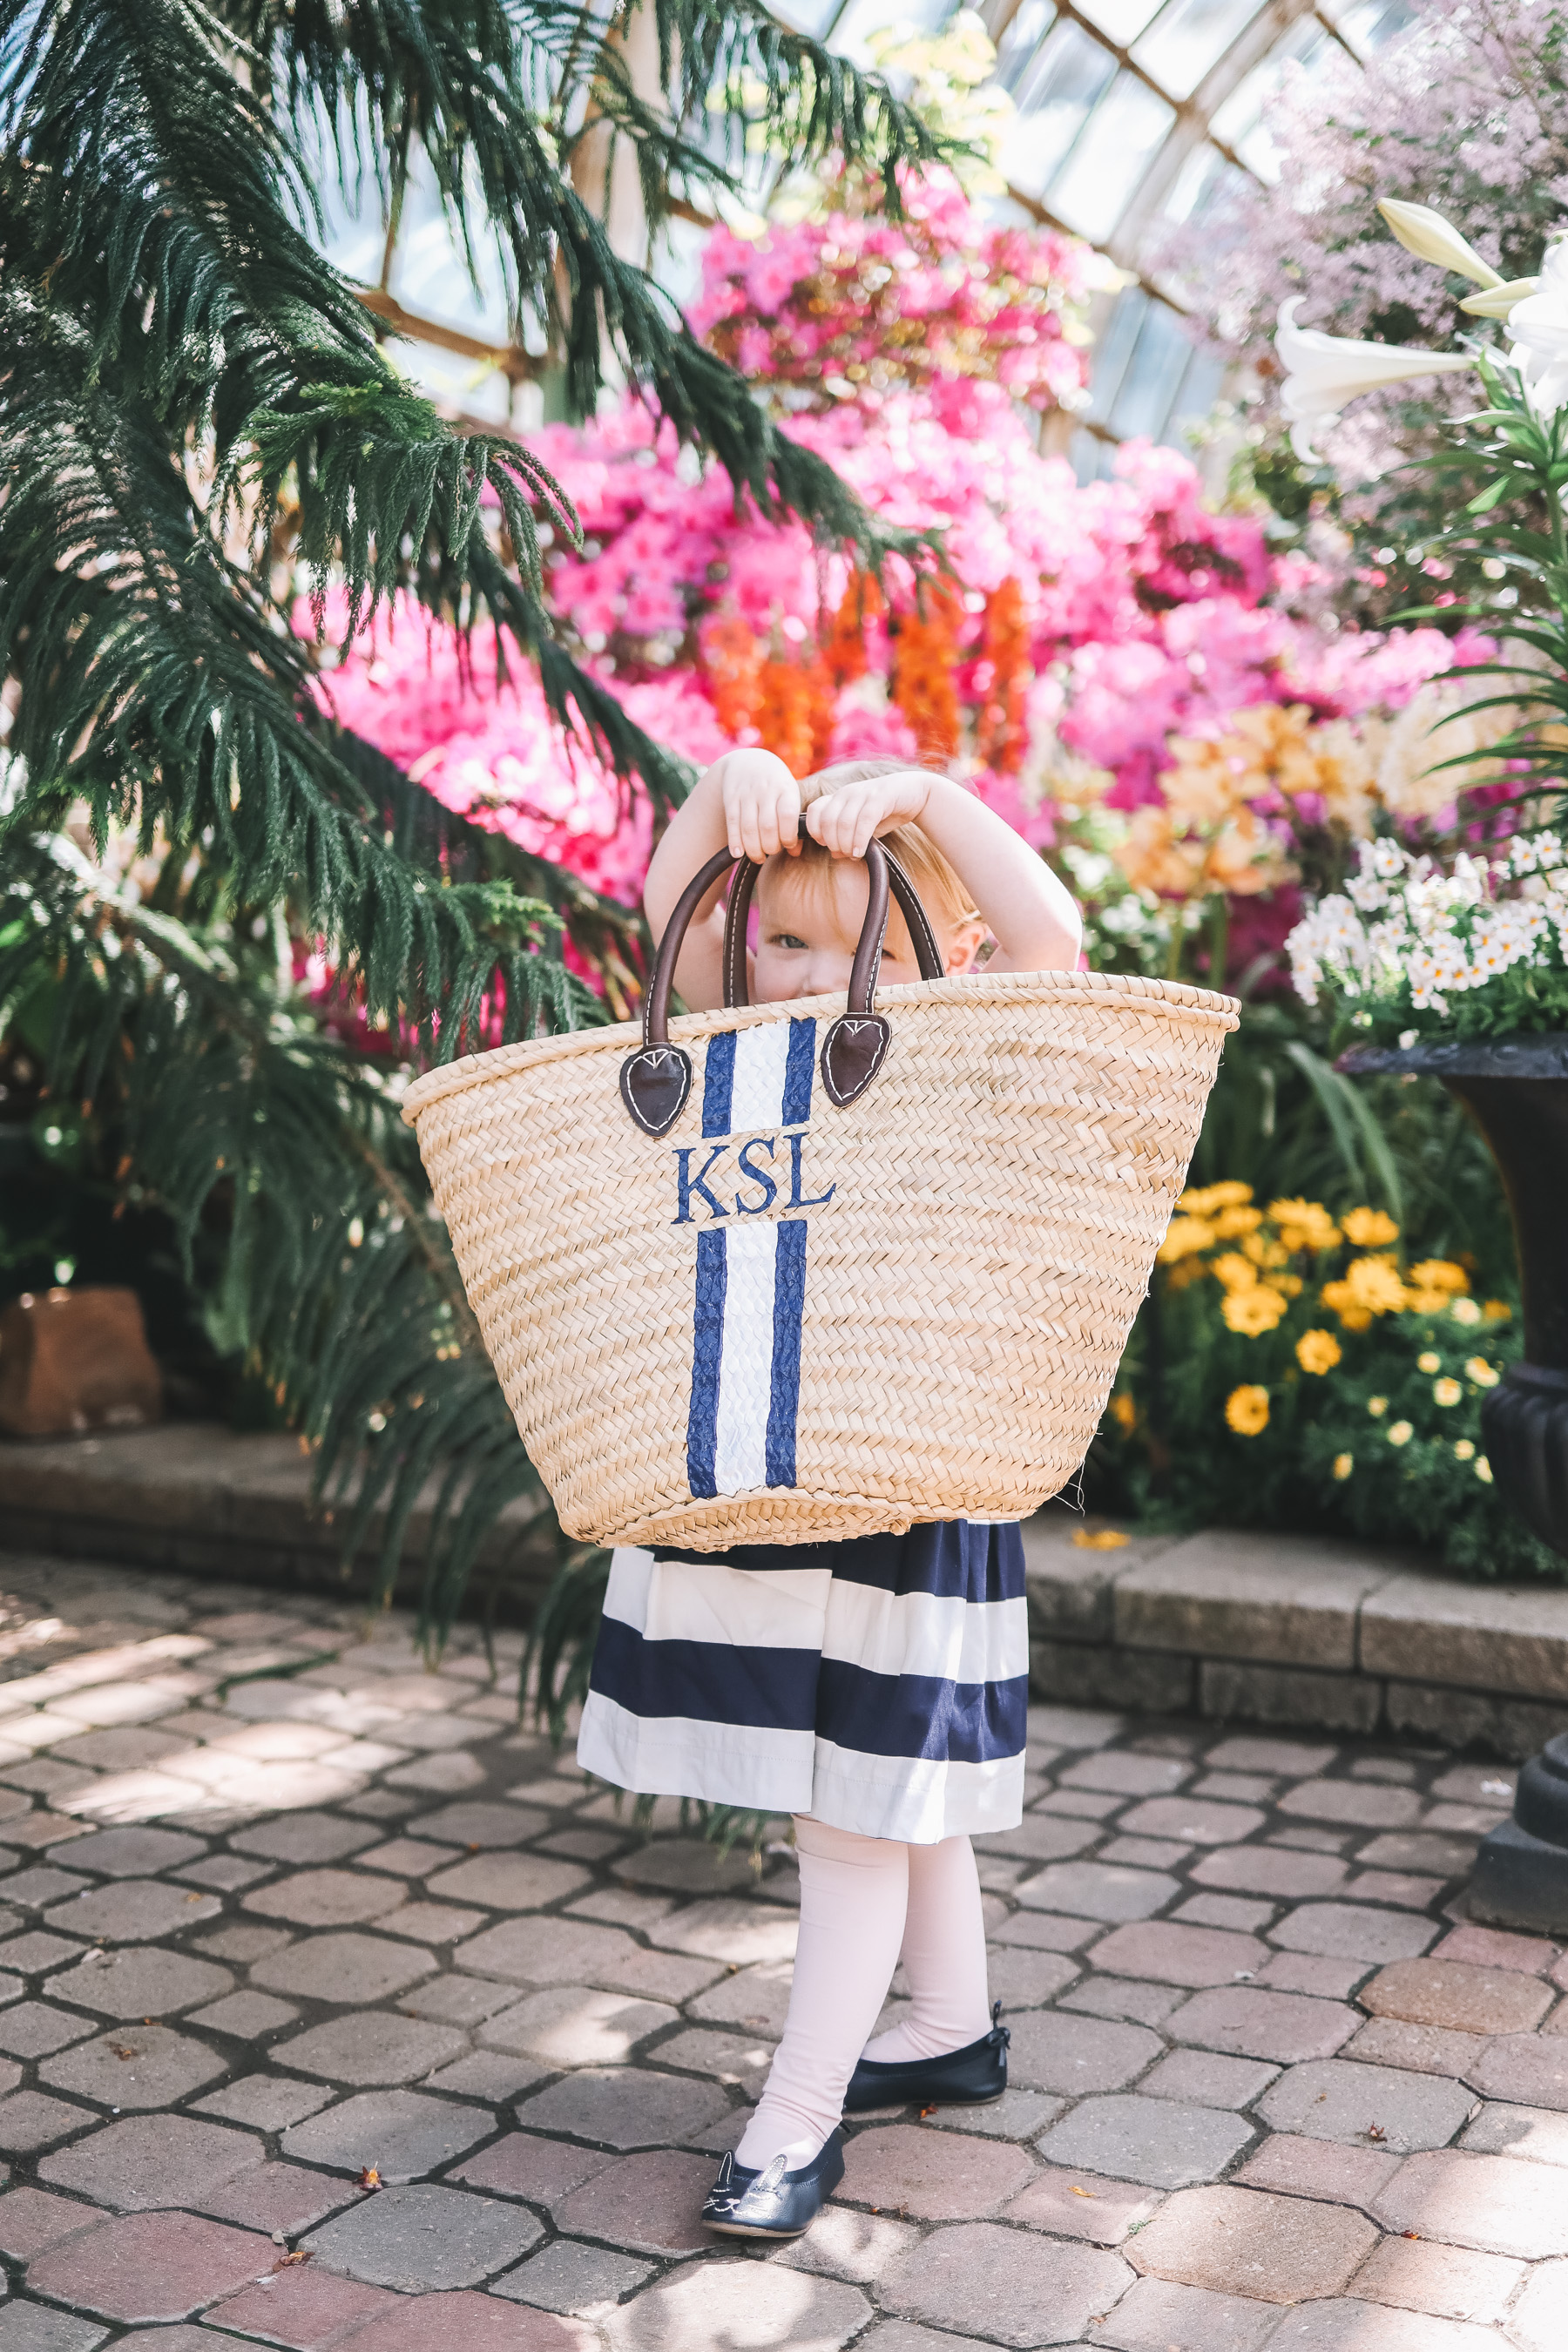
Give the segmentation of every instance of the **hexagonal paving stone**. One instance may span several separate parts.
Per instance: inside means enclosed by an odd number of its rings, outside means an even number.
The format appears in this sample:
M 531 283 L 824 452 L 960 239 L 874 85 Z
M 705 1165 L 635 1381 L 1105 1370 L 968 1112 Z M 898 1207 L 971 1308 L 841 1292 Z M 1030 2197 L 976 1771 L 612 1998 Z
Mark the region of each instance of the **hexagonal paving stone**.
M 1014 1889 L 1017 1900 L 1025 1906 L 1111 1922 L 1142 1920 L 1156 1912 L 1181 1892 L 1179 1882 L 1165 1873 L 1094 1861 L 1075 1861 L 1054 1864 Z
M 71 1850 L 73 1866 L 114 1877 L 137 1877 L 175 1870 L 205 1853 L 205 1842 L 182 1832 L 152 1826 L 137 1825 L 103 1830 L 74 1842 Z
M 380 2314 L 396 2314 L 398 2300 L 387 2291 L 338 2276 L 311 2263 L 272 2273 L 207 2313 L 208 2329 L 182 2331 L 195 2339 L 189 2346 L 170 2346 L 167 2352 L 219 2352 L 233 2337 L 214 2336 L 212 2326 L 290 2347 L 292 2352 L 324 2352 Z M 163 2352 L 166 2338 L 144 2341 L 144 2352 Z
M 43 2001 L 25 2001 L 0 2011 L 0 2049 L 20 2058 L 34 2058 L 57 2050 L 91 2032 L 89 2021 Z
M 550 1829 L 550 1815 L 511 1802 L 460 1801 L 416 1817 L 408 1824 L 411 1835 L 464 1848 L 493 1849 L 513 1847 Z
M 718 2084 L 644 2068 L 581 2069 L 520 2104 L 518 2118 L 527 2130 L 545 2133 L 564 2130 L 580 2138 L 627 2151 L 687 2139 L 729 2111 L 729 2101 Z
M 722 1978 L 687 2006 L 693 2018 L 732 2025 L 778 2040 L 784 2031 L 793 1978 L 793 1962 L 760 1963 Z
M 620 1929 L 572 1917 L 546 1916 L 507 1921 L 467 1941 L 454 1956 L 462 1967 L 531 1986 L 592 1985 L 680 2002 L 722 1975 L 724 1963 L 715 1958 L 689 1957 L 668 1950 L 647 1950 Z M 792 1951 L 795 1923 L 790 1920 Z
M 1208 2180 L 1223 2170 L 1254 2136 L 1250 2125 L 1237 2115 L 1191 2104 L 1127 2095 L 1088 2098 L 1039 2138 L 1038 2150 L 1047 2162 L 1068 2168 L 1081 2167 L 1122 2179 L 1172 2189 Z
M 1006 2217 L 1031 2224 L 1053 2236 L 1067 2236 L 1103 2245 L 1121 2244 L 1134 2228 L 1141 2229 L 1162 2202 L 1160 2193 L 1142 2187 L 1114 2182 L 1096 2174 L 1084 2175 L 1048 2166 L 1037 2173 L 1029 2186 L 1006 2207 Z
M 295 2021 L 300 2013 L 292 2005 L 259 1992 L 246 1990 L 230 1995 L 191 2014 L 188 2022 L 247 2041 L 255 2041 Z
M 657 1946 L 741 1967 L 765 1961 L 793 1961 L 798 1930 L 798 1916 L 773 1905 L 737 1899 L 718 1898 L 687 1905 L 672 1915 L 650 1925 L 649 1940 Z
M 184 2116 L 161 2114 L 109 2124 L 71 2147 L 41 2160 L 38 2176 L 49 2185 L 79 2193 L 113 2209 L 131 2211 L 195 2203 L 216 2186 L 261 2161 L 265 2152 L 262 2142 L 246 2133 Z
M 375 1842 L 378 1832 L 373 1824 L 323 1812 L 299 1811 L 232 1833 L 229 1843 L 237 1851 L 299 1865 L 335 1861 Z
M 1073 2095 L 1116 2090 L 1131 2082 L 1163 2053 L 1159 2037 L 1139 2025 L 1058 2011 L 1031 2013 L 1011 2020 L 1012 2043 L 1009 2053 L 1009 2081 L 1019 2086 Z
M 455 2027 L 374 2011 L 342 2015 L 274 2047 L 269 2055 L 278 2063 L 332 2080 L 353 2084 L 391 2084 L 406 2083 L 455 2057 L 468 2047 L 466 2036 Z
M 452 2345 L 460 2343 L 466 2352 L 597 2352 L 597 2337 L 584 2323 L 532 2309 L 473 2290 L 456 2290 L 412 2297 L 395 2296 L 388 2308 L 354 2332 L 354 2352 L 451 2352 Z
M 360 2194 L 356 2185 L 312 2169 L 279 2161 L 268 2161 L 249 2168 L 221 2187 L 193 2200 L 200 2210 L 213 2217 L 289 2239 L 319 2222 Z
M 563 2315 L 583 2315 L 620 2300 L 651 2275 L 651 2264 L 578 2240 L 562 2238 L 492 2284 L 493 2294 Z
M 625 2059 L 652 2032 L 678 2021 L 678 2011 L 665 2005 L 574 1986 L 537 1993 L 484 2022 L 479 2036 L 487 2045 L 536 2056 L 556 2066 L 578 2067 Z
M 616 2352 L 730 2352 L 738 2346 L 788 2346 L 792 2352 L 836 2352 L 864 2327 L 870 2307 L 857 2287 L 790 2270 L 731 2260 L 687 2267 L 605 2316 L 605 2334 Z
M 1139 2272 L 1216 2292 L 1285 2305 L 1342 2292 L 1377 2240 L 1377 2230 L 1363 2217 L 1347 2208 L 1227 2186 L 1185 2189 L 1172 2197 L 1131 2242 L 1128 2255 Z
M 111 1886 L 98 1886 L 45 1912 L 45 1924 L 69 1936 L 96 1936 L 106 1943 L 140 1943 L 150 1936 L 167 1936 L 201 1919 L 211 1919 L 221 1908 L 216 1896 L 193 1894 L 183 1886 L 166 1886 L 158 1879 L 120 1879 Z
M 509 1911 L 533 1911 L 588 1885 L 588 1873 L 568 1862 L 540 1855 L 493 1852 L 476 1855 L 427 1879 L 427 1893 L 441 1900 Z
M 844 2181 L 837 2194 L 851 2201 L 925 2220 L 959 2221 L 983 2218 L 1021 2189 L 1035 2170 L 1031 2159 L 1017 2147 L 951 2133 L 934 2134 L 916 2125 L 895 2125 L 861 2131 L 847 2144 Z
M 320 2109 L 331 2095 L 320 2086 L 282 2077 L 258 2074 L 245 2076 L 194 2104 L 197 2112 L 220 2116 L 266 2132 L 280 2131 Z
M 543 2235 L 542 2225 L 521 2207 L 499 2203 L 472 2192 L 432 2186 L 389 2188 L 316 2231 L 306 2243 L 330 2268 L 372 2283 L 411 2293 L 471 2285 L 518 2261 Z
M 1461 2128 L 1474 2102 L 1471 2093 L 1457 2082 L 1346 2060 L 1312 2061 L 1291 2069 L 1264 2095 L 1258 2111 L 1273 2129 L 1360 2146 L 1373 2145 L 1398 2154 L 1445 2146 Z
M 1093 2337 L 1121 2352 L 1261 2352 L 1265 2344 L 1282 2347 L 1289 2332 L 1294 2344 L 1302 2315 L 1293 2312 L 1282 2321 L 1276 2306 L 1148 2276 L 1138 2279 L 1102 2326 L 1092 2328 Z M 1313 2305 L 1309 2309 L 1302 2343 L 1308 2352 L 1351 2352 L 1356 2341 L 1322 2340 L 1310 2334 L 1322 2312 L 1338 2306 Z M 1380 2352 L 1417 2352 L 1417 2347 L 1391 2346 L 1381 2336 L 1363 2339 L 1369 2352 L 1374 2341 Z
M 252 1968 L 253 1981 L 266 1989 L 349 2007 L 363 2006 L 398 1993 L 436 1968 L 428 1952 L 405 1943 L 349 1932 L 317 1934 L 266 1958 Z
M 559 2228 L 611 2243 L 631 2252 L 658 2256 L 712 2250 L 714 2242 L 699 2219 L 703 2200 L 715 2179 L 713 2157 L 679 2154 L 662 2149 L 621 2157 L 554 2202 L 553 2214 Z
M 307 1927 L 335 1927 L 374 1920 L 405 1902 L 406 1891 L 392 1878 L 338 1869 L 323 1868 L 299 1872 L 253 1889 L 241 1897 L 243 1909 Z
M 749 1857 L 737 1847 L 724 1853 L 712 1842 L 695 1838 L 660 1837 L 639 1844 L 611 1865 L 614 1877 L 635 1886 L 663 1889 L 675 1894 L 709 1895 L 750 1889 L 756 1884 Z
M 1170 2013 L 1165 2028 L 1173 2040 L 1230 2053 L 1284 2063 L 1332 2056 L 1357 2029 L 1357 2012 L 1344 2004 L 1268 1990 L 1240 1986 L 1200 1991 Z
M 1270 1940 L 1287 1950 L 1379 1963 L 1414 1958 L 1421 1955 L 1440 1932 L 1436 1923 L 1424 1918 L 1345 1903 L 1326 1903 L 1301 1905 L 1270 1931 Z
M 79 2006 L 115 2018 L 136 2019 L 173 2014 L 232 1990 L 235 1982 L 229 1970 L 184 1955 L 150 1947 L 127 1947 L 102 1954 L 90 1952 L 74 1968 L 51 1980 L 46 1990 Z
M 0 2312 L 0 2352 L 89 2352 L 104 2338 L 107 2330 L 78 2316 L 20 2297 L 6 2304 Z
M 1557 2168 L 1515 2158 L 1443 2149 L 1412 2155 L 1377 2194 L 1373 2210 L 1385 2228 L 1529 2260 L 1568 2254 L 1568 2202 Z
M 406 2182 L 447 2165 L 495 2129 L 493 2116 L 478 2107 L 410 2090 L 362 2093 L 286 2131 L 281 2143 L 285 2156 L 356 2174 L 363 2168 L 374 2166 L 388 2183 Z
M 99 2119 L 89 2109 L 29 2090 L 21 2090 L 0 2099 L 0 2151 L 9 2155 L 25 2155 L 56 2145 Z
M 1199 1988 L 1229 1984 L 1239 1975 L 1256 1973 L 1269 1958 L 1268 1948 L 1253 1937 L 1219 1928 L 1183 1925 L 1164 1920 L 1130 1924 L 1115 1929 L 1092 1949 L 1095 1967 L 1131 1978 L 1147 1978 L 1172 1984 Z
M 983 2331 L 984 2340 L 1009 2347 L 1072 2342 L 1088 2329 L 1090 2319 L 1113 2308 L 1133 2276 L 1121 2255 L 1082 2244 L 1063 2244 L 982 2221 L 936 2230 L 891 2266 L 880 2282 L 880 2296 L 887 2308 L 940 2328 L 960 2328 L 967 2337 Z
M 1472 1965 L 1432 1957 L 1398 1962 L 1383 1969 L 1358 1995 L 1361 2004 L 1374 2016 L 1474 2034 L 1499 2035 L 1528 2032 L 1539 2022 L 1554 1998 L 1551 1986 L 1515 1969 Z
M 270 2269 L 275 2251 L 267 2239 L 187 2212 L 140 2212 L 73 2237 L 29 2264 L 28 2283 L 36 2291 L 116 2321 L 176 2321 Z
M 204 2044 L 162 2025 L 120 2026 L 47 2060 L 39 2069 L 40 2078 L 54 2087 L 117 2109 L 140 2110 L 174 2105 L 225 2071 L 226 2063 Z

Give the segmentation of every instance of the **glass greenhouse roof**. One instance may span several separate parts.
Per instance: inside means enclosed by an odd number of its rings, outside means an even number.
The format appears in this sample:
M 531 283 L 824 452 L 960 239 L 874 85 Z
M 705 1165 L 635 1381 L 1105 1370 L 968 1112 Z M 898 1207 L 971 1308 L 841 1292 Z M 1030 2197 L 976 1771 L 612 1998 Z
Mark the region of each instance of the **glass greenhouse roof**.
M 1346 53 L 1362 58 L 1413 21 L 1414 0 L 978 0 L 980 16 L 997 47 L 996 75 L 1018 110 L 1002 161 L 1016 214 L 1077 232 L 1104 252 L 1124 274 L 1123 291 L 1104 299 L 1097 328 L 1091 404 L 1072 436 L 1071 454 L 1082 478 L 1109 468 L 1117 443 L 1141 435 L 1183 446 L 1186 429 L 1210 412 L 1221 386 L 1221 366 L 1194 343 L 1173 290 L 1151 274 L 1152 257 L 1175 226 L 1201 221 L 1237 174 L 1269 181 L 1279 167 L 1261 116 L 1290 61 L 1309 74 Z M 529 367 L 506 348 L 506 308 L 500 281 L 475 293 L 431 192 L 410 189 L 395 254 L 386 254 L 375 190 L 356 208 L 337 208 L 327 240 L 334 259 L 358 280 L 383 288 L 378 308 L 402 310 L 416 340 L 397 345 L 404 363 L 440 399 L 477 417 L 525 424 L 539 412 L 536 389 L 516 397 Z M 911 37 L 934 32 L 952 12 L 953 0 L 774 0 L 781 17 L 863 63 L 873 34 L 906 26 Z M 679 223 L 658 274 L 679 299 L 694 281 L 700 232 Z

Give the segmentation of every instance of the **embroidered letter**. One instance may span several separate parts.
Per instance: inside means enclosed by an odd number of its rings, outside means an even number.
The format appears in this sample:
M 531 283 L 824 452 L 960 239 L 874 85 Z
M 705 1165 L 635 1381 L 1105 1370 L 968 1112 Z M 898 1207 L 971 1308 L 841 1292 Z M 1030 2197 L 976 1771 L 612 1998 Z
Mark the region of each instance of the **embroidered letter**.
M 700 1194 L 708 1204 L 713 1218 L 724 1218 L 729 1213 L 704 1181 L 717 1160 L 723 1158 L 726 1147 L 721 1143 L 710 1151 L 702 1170 L 694 1179 L 690 1174 L 689 1163 L 699 1147 L 677 1148 L 679 1211 L 675 1223 L 694 1222 L 690 1203 L 693 1193 Z
M 825 1204 L 832 1199 L 837 1189 L 836 1183 L 831 1185 L 824 1195 L 811 1197 L 802 1196 L 802 1148 L 805 1137 L 797 1133 L 788 1137 L 791 1151 L 791 1192 L 788 1206 L 795 1209 Z
M 774 1138 L 753 1138 L 743 1144 L 736 1154 L 741 1173 L 764 1188 L 765 1197 L 754 1205 L 746 1204 L 737 1194 L 736 1212 L 742 1214 L 763 1214 L 772 1207 L 779 1188 L 768 1173 L 753 1164 L 749 1155 L 757 1149 L 766 1149 L 771 1159 L 774 1153 Z

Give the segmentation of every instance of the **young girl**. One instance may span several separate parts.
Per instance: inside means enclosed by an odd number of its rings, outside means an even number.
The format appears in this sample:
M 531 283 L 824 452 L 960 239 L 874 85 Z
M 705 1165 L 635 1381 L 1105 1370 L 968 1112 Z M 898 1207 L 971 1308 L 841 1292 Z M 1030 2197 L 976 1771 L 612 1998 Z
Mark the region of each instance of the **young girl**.
M 761 2100 L 704 2204 L 703 2221 L 720 2233 L 768 2238 L 798 2236 L 842 2176 L 840 2114 L 905 2102 L 944 2104 L 998 2098 L 1005 2085 L 1007 2033 L 988 2007 L 984 1933 L 971 1832 L 1013 1827 L 1021 1819 L 1027 1663 L 1022 1549 L 1016 1524 L 916 1524 L 906 1534 L 702 1553 L 616 1549 L 577 1752 L 589 1773 L 630 1790 L 794 1813 L 801 1892 L 799 1940 L 786 2026 Z M 867 843 L 885 839 L 912 879 L 951 975 L 970 971 L 988 933 L 996 942 L 988 974 L 1076 966 L 1081 925 L 1068 892 L 1006 824 L 947 779 L 884 761 L 847 764 L 800 782 L 771 753 L 741 750 L 709 768 L 663 836 L 648 872 L 644 903 L 657 940 L 689 879 L 723 846 L 759 864 L 757 949 L 749 961 L 752 1003 L 844 992 L 868 901 Z M 675 971 L 676 989 L 694 1011 L 721 1004 L 722 883 L 696 911 Z M 911 940 L 897 908 L 890 908 L 882 967 L 885 984 L 919 979 Z M 900 1953 L 912 1998 L 899 2024 L 868 2042 Z

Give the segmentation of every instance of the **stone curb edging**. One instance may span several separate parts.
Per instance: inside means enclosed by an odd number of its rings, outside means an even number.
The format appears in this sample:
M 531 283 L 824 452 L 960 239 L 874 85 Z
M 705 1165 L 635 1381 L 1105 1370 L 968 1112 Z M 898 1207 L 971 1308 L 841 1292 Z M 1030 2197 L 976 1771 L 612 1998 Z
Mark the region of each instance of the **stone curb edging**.
M 1032 1688 L 1038 1698 L 1317 1729 L 1395 1736 L 1521 1759 L 1568 1727 L 1568 1590 L 1460 1583 L 1415 1554 L 1336 1540 L 1220 1529 L 1188 1537 L 1131 1536 L 1118 1549 L 1084 1549 L 1072 1541 L 1083 1523 L 1056 1505 L 1025 1526 Z M 381 1520 L 345 1575 L 335 1529 L 309 1506 L 310 1464 L 289 1434 L 240 1434 L 210 1423 L 176 1423 L 77 1440 L 0 1443 L 0 1550 L 53 1553 L 357 1598 L 372 1591 Z M 477 1591 L 504 1569 L 501 1616 L 524 1621 L 542 1591 L 543 1578 L 516 1572 L 533 1509 L 524 1503 L 510 1507 L 481 1550 Z M 416 1510 L 398 1599 L 416 1600 L 426 1520 Z
M 351 1564 L 343 1564 L 341 1525 L 310 1505 L 310 1463 L 292 1433 L 237 1433 L 215 1423 L 170 1422 L 153 1428 L 101 1433 L 79 1440 L 0 1441 L 0 1550 L 90 1559 L 342 1598 L 373 1594 L 385 1518 L 376 1512 Z M 548 1568 L 527 1577 L 517 1569 L 536 1506 L 523 1500 L 510 1507 L 480 1549 L 471 1591 L 489 1601 L 490 1578 L 499 1570 L 497 1622 L 526 1622 L 548 1581 Z M 395 1598 L 401 1605 L 418 1605 L 429 1520 L 428 1496 L 411 1515 Z
M 1219 1528 L 1187 1537 L 1131 1537 L 1121 1548 L 1100 1550 L 1075 1545 L 1073 1515 L 1053 1506 L 1025 1527 L 1032 1688 L 1049 1699 L 1410 1738 L 1523 1758 L 1568 1727 L 1568 1589 L 1464 1583 L 1417 1554 L 1338 1540 Z

